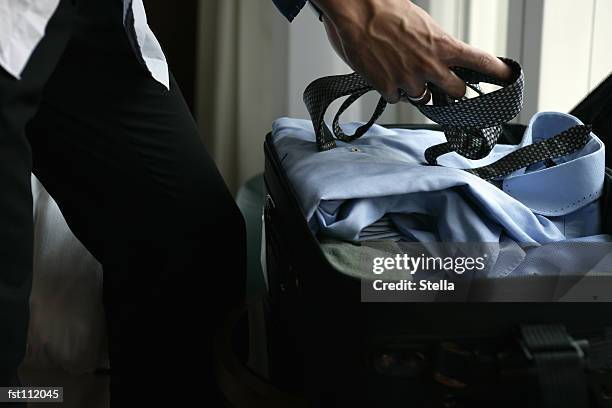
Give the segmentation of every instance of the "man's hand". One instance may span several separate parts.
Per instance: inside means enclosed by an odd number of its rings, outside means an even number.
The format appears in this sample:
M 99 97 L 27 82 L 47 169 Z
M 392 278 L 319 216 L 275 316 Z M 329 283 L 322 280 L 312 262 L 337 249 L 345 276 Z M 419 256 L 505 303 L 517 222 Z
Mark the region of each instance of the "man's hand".
M 403 90 L 412 97 L 420 97 L 426 89 L 426 82 L 433 82 L 457 99 L 465 96 L 466 88 L 464 82 L 448 68 L 454 66 L 461 66 L 506 80 L 511 77 L 511 70 L 499 59 L 485 52 L 464 43 L 447 34 L 425 11 L 408 0 L 313 0 L 324 13 L 323 21 L 330 41 L 336 51 L 352 69 L 364 76 L 370 83 L 389 103 L 395 103 L 400 99 L 399 90 Z

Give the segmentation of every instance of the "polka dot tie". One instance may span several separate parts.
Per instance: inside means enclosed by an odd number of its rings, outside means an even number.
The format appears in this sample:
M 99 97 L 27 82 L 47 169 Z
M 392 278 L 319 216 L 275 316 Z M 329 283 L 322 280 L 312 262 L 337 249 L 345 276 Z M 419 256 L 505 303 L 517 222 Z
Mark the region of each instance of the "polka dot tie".
M 431 165 L 436 165 L 438 156 L 451 152 L 455 152 L 469 159 L 480 159 L 486 157 L 492 150 L 502 132 L 502 125 L 516 117 L 522 108 L 524 84 L 524 74 L 518 62 L 505 58 L 500 58 L 512 69 L 513 75 L 509 81 L 504 82 L 487 75 L 463 68 L 455 67 L 451 69 L 470 87 L 481 94 L 475 98 L 455 100 L 433 84 L 427 84 L 432 94 L 433 104 L 425 105 L 412 102 L 417 109 L 432 121 L 442 126 L 447 142 L 429 148 L 424 152 L 425 160 Z M 382 114 L 386 107 L 386 101 L 381 97 L 370 120 L 358 128 L 354 134 L 350 135 L 345 134 L 339 124 L 341 114 L 360 97 L 374 89 L 359 73 L 353 73 L 346 75 L 330 76 L 321 78 L 311 83 L 304 92 L 304 101 L 312 120 L 319 150 L 325 151 L 336 147 L 335 139 L 350 142 L 362 136 Z M 537 162 L 562 156 L 578 150 L 587 143 L 591 127 L 583 126 L 576 126 L 545 141 L 518 150 L 495 163 L 481 168 L 467 171 L 488 180 L 501 177 Z M 325 123 L 324 116 L 331 103 L 338 99 L 348 96 L 333 119 L 331 131 Z M 479 83 L 489 83 L 502 87 L 490 93 L 481 93 Z

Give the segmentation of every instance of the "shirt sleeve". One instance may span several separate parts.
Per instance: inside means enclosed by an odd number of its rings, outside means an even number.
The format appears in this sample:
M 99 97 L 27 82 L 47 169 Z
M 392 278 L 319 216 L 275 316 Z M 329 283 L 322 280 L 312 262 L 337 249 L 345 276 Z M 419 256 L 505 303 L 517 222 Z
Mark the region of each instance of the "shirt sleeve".
M 276 6 L 280 11 L 289 21 L 293 21 L 293 20 L 299 13 L 306 3 L 306 0 L 273 0 Z

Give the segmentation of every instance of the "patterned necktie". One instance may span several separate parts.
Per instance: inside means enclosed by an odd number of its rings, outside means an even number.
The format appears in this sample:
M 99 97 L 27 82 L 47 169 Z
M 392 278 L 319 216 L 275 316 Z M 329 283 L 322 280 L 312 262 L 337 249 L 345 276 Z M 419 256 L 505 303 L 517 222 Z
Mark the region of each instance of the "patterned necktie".
M 412 104 L 424 115 L 441 126 L 448 142 L 429 147 L 425 152 L 425 160 L 431 165 L 435 165 L 439 156 L 451 152 L 455 152 L 469 159 L 482 159 L 492 151 L 502 132 L 502 125 L 516 117 L 522 108 L 524 83 L 524 75 L 520 65 L 512 60 L 500 57 L 512 70 L 512 78 L 505 82 L 484 74 L 463 68 L 455 67 L 451 69 L 470 87 L 481 95 L 474 98 L 453 99 L 433 84 L 428 84 L 433 100 L 433 105 Z M 324 151 L 337 147 L 334 138 L 346 142 L 350 142 L 362 136 L 382 114 L 387 105 L 385 100 L 381 97 L 372 116 L 369 121 L 357 129 L 353 135 L 345 135 L 339 124 L 340 117 L 347 108 L 362 96 L 373 89 L 359 73 L 321 78 L 311 83 L 304 92 L 304 101 L 312 120 L 319 150 Z M 517 170 L 538 162 L 563 156 L 579 150 L 587 143 L 591 128 L 587 126 L 576 126 L 547 140 L 518 150 L 495 163 L 481 168 L 468 170 L 469 172 L 488 180 L 505 176 Z M 333 119 L 332 125 L 333 133 L 324 122 L 324 116 L 331 103 L 344 96 L 348 96 Z M 489 83 L 502 87 L 487 94 L 480 92 L 479 83 Z

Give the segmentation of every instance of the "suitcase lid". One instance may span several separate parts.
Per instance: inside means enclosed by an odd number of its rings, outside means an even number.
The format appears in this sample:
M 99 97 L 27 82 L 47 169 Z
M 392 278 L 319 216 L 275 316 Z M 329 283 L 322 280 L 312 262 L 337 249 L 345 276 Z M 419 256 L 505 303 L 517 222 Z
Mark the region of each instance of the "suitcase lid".
M 569 113 L 580 119 L 583 123 L 592 125 L 594 133 L 607 145 L 612 146 L 612 73 L 603 81 L 575 107 Z M 612 168 L 612 155 L 606 153 L 606 166 Z

